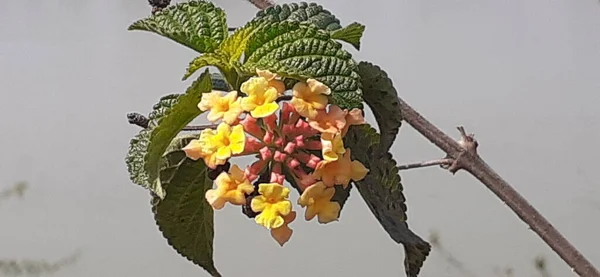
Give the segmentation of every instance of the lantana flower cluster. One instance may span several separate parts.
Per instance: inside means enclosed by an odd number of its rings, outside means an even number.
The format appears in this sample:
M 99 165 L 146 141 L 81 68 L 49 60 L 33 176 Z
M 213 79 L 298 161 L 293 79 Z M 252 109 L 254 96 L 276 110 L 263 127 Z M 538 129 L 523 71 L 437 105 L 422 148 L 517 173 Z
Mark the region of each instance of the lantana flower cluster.
M 256 70 L 257 76 L 252 77 L 240 86 L 241 93 L 214 91 L 203 94 L 198 109 L 208 112 L 207 119 L 217 125 L 215 129 L 204 129 L 198 139 L 193 140 L 183 148 L 188 158 L 196 160 L 202 159 L 211 170 L 222 170 L 214 179 L 214 188 L 206 192 L 206 199 L 214 209 L 220 210 L 228 203 L 232 205 L 247 205 L 252 212 L 256 223 L 270 230 L 272 237 L 282 246 L 289 240 L 293 232 L 288 225 L 296 219 L 296 213 L 289 198 L 291 190 L 284 185 L 285 180 L 301 194 L 296 203 L 304 209 L 305 220 L 309 221 L 317 217 L 318 222 L 323 224 L 338 220 L 341 208 L 338 202 L 332 201 L 336 185 L 347 188 L 351 180 L 356 181 L 362 180 L 369 171 L 359 161 L 351 160 L 351 150 L 344 147 L 343 139 L 350 125 L 366 123 L 360 109 L 345 110 L 327 102 L 331 91 L 326 85 L 314 79 L 298 82 L 292 88 L 292 95 L 286 95 L 286 86 L 277 75 L 265 70 Z M 258 159 L 245 168 L 229 164 L 229 158 L 254 155 Z

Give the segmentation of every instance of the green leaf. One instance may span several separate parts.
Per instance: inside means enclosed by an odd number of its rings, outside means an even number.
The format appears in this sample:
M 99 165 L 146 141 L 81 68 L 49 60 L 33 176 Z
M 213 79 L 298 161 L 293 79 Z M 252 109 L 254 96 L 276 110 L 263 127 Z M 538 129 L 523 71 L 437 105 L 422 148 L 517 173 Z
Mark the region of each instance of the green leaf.
M 201 53 L 208 53 L 214 51 L 217 47 L 228 35 L 225 12 L 221 9 L 215 6 L 211 2 L 200 0 L 194 0 L 188 2 L 180 3 L 170 6 L 145 19 L 139 20 L 130 25 L 128 30 L 139 30 L 152 32 L 170 39 L 197 51 Z
M 239 66 L 241 57 L 246 49 L 246 45 L 248 40 L 257 29 L 255 24 L 250 24 L 238 29 L 230 36 L 225 39 L 213 53 L 209 54 L 204 54 L 194 59 L 190 64 L 183 78 L 184 81 L 198 70 L 206 66 L 216 66 L 225 76 L 228 79 L 229 83 L 235 86 L 237 81 L 237 72 L 235 72 L 235 68 Z
M 148 177 L 144 168 L 144 157 L 147 152 L 147 148 L 149 140 L 150 132 L 148 129 L 142 129 L 138 134 L 131 139 L 128 153 L 125 159 L 131 181 L 136 184 L 148 189 L 160 197 L 164 197 L 165 194 L 163 189 L 158 182 L 152 183 L 148 182 Z
M 312 24 L 320 29 L 330 31 L 341 29 L 340 20 L 333 15 L 329 11 L 325 10 L 322 6 L 315 3 L 310 3 L 302 2 L 300 3 L 295 3 L 276 5 L 260 11 L 256 15 L 252 22 L 262 21 L 260 22 L 272 22 L 293 21 Z
M 144 157 L 144 169 L 147 175 L 147 182 L 153 186 L 160 186 L 158 176 L 161 158 L 170 143 L 183 128 L 190 122 L 202 113 L 197 106 L 201 99 L 202 93 L 210 92 L 212 88 L 210 75 L 207 69 L 187 90 L 185 94 L 175 95 L 170 95 L 158 103 L 166 104 L 164 105 L 155 105 L 155 115 L 151 114 L 150 118 L 151 120 L 150 126 L 151 130 L 147 147 L 147 151 Z
M 206 201 L 204 196 L 207 190 L 212 187 L 212 181 L 206 176 L 207 168 L 202 160 L 195 161 L 187 158 L 180 149 L 195 136 L 184 136 L 174 140 L 169 147 L 170 151 L 163 156 L 164 162 L 160 174 L 160 178 L 167 193 L 165 198 L 161 201 L 157 196 L 153 201 L 153 211 L 155 215 L 155 220 L 160 230 L 167 241 L 179 254 L 197 265 L 203 268 L 213 276 L 221 276 L 214 264 L 213 257 L 214 221 L 212 208 Z
M 282 76 L 303 80 L 310 78 L 316 79 L 330 87 L 332 91 L 331 102 L 343 108 L 362 108 L 362 101 L 360 83 L 360 77 L 357 71 L 357 65 L 352 58 L 351 54 L 341 48 L 341 44 L 332 39 L 329 32 L 318 29 L 313 25 L 303 24 L 292 21 L 284 21 L 276 23 L 268 23 L 260 26 L 254 35 L 249 39 L 245 55 L 246 60 L 244 67 L 247 72 L 253 73 L 256 68 L 269 70 Z
M 228 62 L 228 58 L 224 54 L 217 50 L 216 52 L 212 53 L 205 53 L 191 61 L 182 79 L 185 80 L 198 70 L 204 67 L 209 66 L 214 66 L 218 68 L 222 71 L 230 70 L 231 67 Z
M 378 124 L 381 135 L 381 145 L 383 153 L 389 151 L 396 138 L 402 123 L 402 115 L 399 108 L 398 94 L 386 72 L 379 67 L 368 62 L 360 62 L 358 68 L 361 79 L 363 94 L 363 98 L 372 111 Z
M 333 39 L 344 41 L 352 45 L 356 50 L 360 50 L 360 45 L 361 39 L 365 29 L 365 26 L 359 23 L 355 22 L 341 29 L 334 31 L 331 35 Z
M 378 135 L 375 129 L 366 124 L 351 126 L 344 140 L 345 146 L 351 149 L 353 158 L 361 162 L 370 170 L 363 180 L 354 183 L 357 189 L 371 211 L 384 229 L 396 243 L 403 244 L 405 249 L 405 270 L 408 277 L 416 277 L 431 249 L 430 244 L 411 231 L 408 226 L 406 213 L 407 209 L 400 177 L 396 163 L 389 151 L 382 154 Z

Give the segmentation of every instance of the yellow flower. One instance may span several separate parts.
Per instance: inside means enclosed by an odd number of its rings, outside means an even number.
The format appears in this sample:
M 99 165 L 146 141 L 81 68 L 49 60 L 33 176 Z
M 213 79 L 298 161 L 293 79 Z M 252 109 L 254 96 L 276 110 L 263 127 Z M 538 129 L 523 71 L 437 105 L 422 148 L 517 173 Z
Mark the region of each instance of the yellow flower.
M 331 187 L 337 184 L 343 185 L 344 189 L 349 185 L 350 180 L 359 181 L 363 179 L 369 171 L 363 164 L 358 161 L 350 161 L 351 151 L 348 147 L 342 157 L 335 161 L 330 161 L 324 160 L 319 163 L 313 174 L 313 178 L 321 179 L 326 186 Z
M 255 219 L 256 223 L 265 227 L 268 229 L 273 229 L 281 227 L 284 223 L 283 216 L 287 216 L 291 211 L 291 202 L 287 199 L 289 196 L 290 190 L 282 185 L 277 183 L 264 183 L 259 185 L 259 195 L 253 198 L 251 202 L 251 209 L 255 212 L 260 212 Z
M 264 78 L 270 83 L 267 84 L 271 87 L 275 87 L 277 89 L 278 95 L 283 95 L 286 89 L 285 90 L 285 85 L 282 80 L 278 80 L 276 79 L 277 75 L 273 73 L 268 70 L 262 70 L 256 69 L 257 75 Z
M 329 161 L 334 161 L 338 160 L 339 156 L 343 155 L 346 152 L 340 132 L 336 134 L 326 133 L 321 134 L 322 153 L 324 160 Z
M 225 159 L 229 158 L 233 154 L 239 154 L 243 152 L 245 144 L 245 134 L 242 125 L 236 125 L 232 127 L 226 123 L 223 122 L 218 125 L 216 134 L 215 134 L 208 139 L 210 141 L 206 144 L 213 146 L 212 147 L 216 148 L 216 159 Z
M 338 219 L 341 206 L 336 202 L 332 202 L 331 199 L 335 193 L 335 187 L 328 187 L 322 182 L 317 182 L 306 189 L 299 198 L 298 203 L 301 207 L 306 207 L 305 218 L 308 221 L 312 220 L 316 215 L 318 218 L 318 222 L 323 224 L 334 221 Z
M 317 116 L 317 111 L 325 109 L 328 102 L 327 95 L 331 94 L 331 90 L 324 84 L 314 79 L 308 79 L 306 83 L 300 82 L 296 83 L 293 88 L 293 96 L 290 103 L 302 117 L 313 119 Z
M 296 212 L 295 211 L 291 211 L 288 215 L 283 217 L 285 223 L 281 226 L 270 230 L 271 236 L 282 246 L 290 239 L 293 233 L 293 230 L 289 228 L 288 224 L 295 220 L 296 216 Z
M 249 194 L 254 191 L 254 187 L 245 176 L 244 172 L 236 165 L 234 165 L 230 168 L 229 173 L 223 172 L 215 179 L 216 189 L 211 189 L 206 192 L 205 198 L 214 209 L 218 210 L 222 209 L 227 202 L 228 202 L 234 205 L 242 205 L 246 203 L 246 198 L 245 194 Z
M 237 120 L 239 116 L 242 112 L 241 103 L 240 99 L 237 98 L 237 91 L 232 91 L 228 93 L 224 96 L 218 91 L 214 91 L 210 93 L 203 93 L 201 101 L 198 106 L 201 111 L 211 110 L 207 116 L 207 120 L 214 122 L 220 119 L 229 124 L 233 124 Z
M 199 139 L 190 141 L 191 142 L 182 149 L 188 158 L 195 160 L 202 158 L 208 167 L 214 169 L 217 165 L 221 165 L 225 164 L 225 159 L 218 159 L 216 154 L 217 149 L 214 145 L 210 144 L 210 139 L 216 135 L 215 131 L 211 129 L 206 129 L 201 132 Z
M 251 116 L 257 118 L 262 118 L 273 114 L 280 107 L 275 101 L 278 95 L 278 88 L 269 85 L 269 80 L 264 77 L 253 77 L 242 84 L 240 90 L 248 96 L 241 99 L 241 106 L 243 110 L 250 112 Z

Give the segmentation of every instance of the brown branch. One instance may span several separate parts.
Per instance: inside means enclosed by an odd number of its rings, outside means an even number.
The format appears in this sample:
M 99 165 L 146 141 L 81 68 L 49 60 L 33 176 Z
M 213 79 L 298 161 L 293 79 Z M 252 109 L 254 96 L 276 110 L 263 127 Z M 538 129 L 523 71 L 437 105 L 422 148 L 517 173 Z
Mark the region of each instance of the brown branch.
M 461 139 L 458 143 L 444 133 L 422 116 L 403 100 L 399 99 L 399 108 L 405 121 L 434 144 L 447 153 L 454 161 L 449 170 L 453 172 L 463 169 L 471 174 L 487 187 L 516 213 L 519 218 L 523 221 L 551 247 L 580 277 L 600 277 L 598 270 L 556 229 L 508 183 L 504 180 L 477 154 L 476 149 L 478 145 L 472 134 L 467 135 L 463 127 L 458 127 L 461 134 Z
M 600 277 L 600 272 L 555 228 L 509 184 L 498 175 L 477 153 L 476 149 L 478 145 L 472 134 L 467 135 L 463 127 L 458 127 L 461 134 L 461 139 L 458 143 L 423 117 L 399 97 L 399 108 L 404 120 L 416 130 L 455 160 L 448 169 L 453 173 L 463 169 L 470 173 L 488 188 L 514 211 L 519 218 L 523 221 L 547 243 L 580 277 Z M 275 4 L 268 0 L 247 0 L 260 9 L 265 9 Z
M 434 166 L 439 165 L 443 166 L 445 165 L 450 166 L 454 161 L 453 159 L 445 158 L 446 159 L 441 159 L 428 161 L 424 161 L 415 163 L 406 164 L 398 166 L 399 171 L 400 170 L 406 170 L 418 168 Z
M 214 124 L 207 124 L 205 125 L 190 125 L 183 128 L 182 131 L 198 131 L 208 129 L 216 129 L 218 125 Z

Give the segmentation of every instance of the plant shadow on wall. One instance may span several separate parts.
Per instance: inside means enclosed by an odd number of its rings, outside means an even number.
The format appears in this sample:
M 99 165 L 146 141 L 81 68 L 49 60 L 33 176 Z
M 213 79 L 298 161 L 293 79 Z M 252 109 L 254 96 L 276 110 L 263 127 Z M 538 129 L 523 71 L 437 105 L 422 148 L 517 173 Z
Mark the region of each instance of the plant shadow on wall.
M 53 262 L 49 262 L 44 260 L 22 259 L 0 259 L 0 276 L 37 276 L 53 274 L 61 271 L 66 267 L 74 265 L 79 260 L 81 253 L 80 251 L 76 251 L 65 257 L 59 259 Z M 11 187 L 1 190 L 0 191 L 0 205 L 12 198 L 18 197 L 19 198 L 23 198 L 29 187 L 28 183 L 20 181 Z
M 405 252 L 404 267 L 407 276 L 416 277 L 431 250 L 431 245 L 409 229 L 406 212 L 407 208 L 399 170 L 440 164 L 453 173 L 463 169 L 472 173 L 477 168 L 473 162 L 480 162 L 479 169 L 485 165 L 476 154 L 477 141 L 462 129 L 460 144 L 433 127 L 399 98 L 391 80 L 381 68 L 368 62 L 354 60 L 344 45 L 360 50 L 364 26 L 356 22 L 342 27 L 339 19 L 318 4 L 296 3 L 273 6 L 267 1 L 249 1 L 262 9 L 251 21 L 239 28 L 231 28 L 227 25 L 225 12 L 210 2 L 193 0 L 166 7 L 167 1 L 154 8 L 151 16 L 134 22 L 128 29 L 151 32 L 170 39 L 201 54 L 190 62 L 183 76 L 183 81 L 200 73 L 184 93 L 167 95 L 159 99 L 147 116 L 137 113 L 128 114 L 129 122 L 143 128 L 132 140 L 125 160 L 132 182 L 150 191 L 152 211 L 159 229 L 170 245 L 182 256 L 203 268 L 213 276 L 222 276 L 213 261 L 214 211 L 229 205 L 240 206 L 241 213 L 262 226 L 282 246 L 293 236 L 292 226 L 303 213 L 305 220 L 326 224 L 339 220 L 351 190 L 357 190 L 371 211 L 394 242 L 403 245 Z M 449 155 L 445 159 L 399 167 L 389 151 L 404 120 L 425 136 L 438 136 L 437 145 Z M 379 132 L 364 120 L 364 104 L 369 106 L 375 117 Z M 255 157 L 254 163 L 244 168 L 234 163 L 238 157 Z M 199 126 L 187 125 L 202 114 L 213 124 Z M 300 197 L 293 202 L 288 198 L 291 190 L 297 190 Z M 544 218 L 531 208 L 528 212 L 536 219 Z M 218 68 L 219 73 L 209 73 L 208 67 Z M 482 177 L 494 173 L 489 168 Z M 518 205 L 526 200 L 514 198 Z M 540 221 L 533 229 L 545 224 Z

